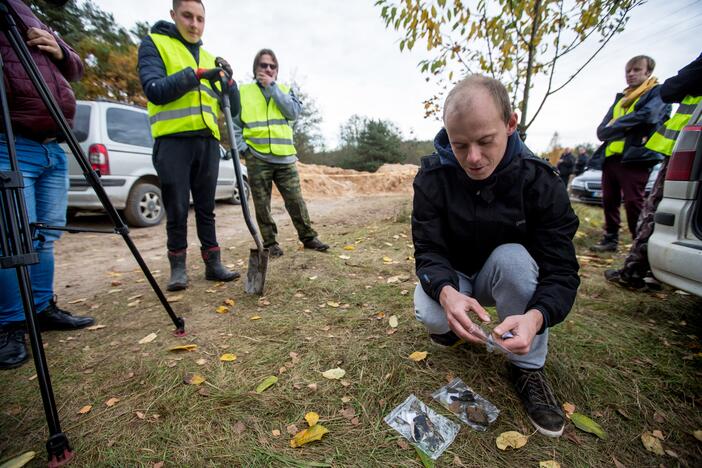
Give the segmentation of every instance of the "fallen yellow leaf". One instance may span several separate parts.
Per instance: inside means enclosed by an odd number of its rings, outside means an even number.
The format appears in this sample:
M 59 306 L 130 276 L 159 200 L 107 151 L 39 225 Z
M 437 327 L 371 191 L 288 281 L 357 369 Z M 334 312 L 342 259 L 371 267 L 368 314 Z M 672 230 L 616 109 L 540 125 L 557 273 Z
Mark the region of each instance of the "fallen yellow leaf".
M 546 461 L 540 461 L 539 464 L 539 468 L 561 468 L 561 466 L 557 461 L 553 460 L 550 460 Z
M 273 385 L 278 382 L 278 378 L 275 376 L 270 376 L 266 378 L 256 387 L 255 392 L 259 394 L 261 393 Z
M 397 316 L 393 315 L 389 318 L 389 326 L 392 328 L 397 328 L 399 324 Z
M 183 381 L 187 384 L 192 385 L 200 385 L 206 381 L 206 378 L 201 375 L 197 373 L 193 373 L 195 374 L 186 374 Z
M 0 466 L 3 468 L 20 468 L 24 466 L 30 462 L 36 456 L 36 452 L 30 451 L 22 454 L 5 462 Z
M 150 333 L 150 334 L 146 336 L 138 341 L 139 344 L 144 344 L 149 343 L 155 340 L 157 336 L 157 334 L 155 333 Z
M 645 448 L 649 451 L 656 454 L 661 456 L 665 454 L 661 441 L 652 434 L 646 430 L 641 436 L 641 440 Z
M 341 305 L 337 302 L 331 301 L 329 301 L 328 300 L 327 305 L 334 308 L 337 308 Z
M 329 432 L 325 427 L 319 424 L 315 424 L 315 425 L 297 433 L 290 441 L 290 445 L 292 448 L 296 448 L 313 441 L 320 440 L 323 436 L 325 434 Z
M 216 313 L 221 314 L 228 313 L 230 309 L 229 308 L 229 307 L 222 305 L 221 305 L 216 308 Z
M 697 430 L 693 432 L 694 437 L 699 441 L 702 442 L 702 430 Z
M 226 299 L 224 302 L 226 305 L 233 306 L 235 305 L 235 301 L 232 299 Z
M 169 348 L 169 351 L 173 352 L 182 351 L 192 351 L 198 348 L 196 344 L 188 344 L 186 345 L 182 345 L 176 346 Z
M 428 353 L 429 352 L 423 351 L 415 351 L 409 355 L 409 359 L 413 361 L 418 362 L 423 360 L 427 357 Z
M 343 247 L 344 250 L 351 251 L 355 250 L 355 246 L 353 245 L 347 245 Z
M 323 377 L 324 377 L 331 380 L 338 380 L 344 377 L 346 373 L 347 372 L 343 369 L 337 367 L 337 368 L 330 369 L 322 373 Z
M 227 362 L 232 362 L 236 360 L 237 358 L 237 356 L 233 354 L 227 353 L 220 356 L 220 361 Z
M 508 431 L 502 433 L 497 437 L 496 442 L 497 447 L 502 450 L 506 450 L 509 448 L 518 449 L 524 446 L 528 442 L 528 437 L 516 431 Z
M 250 316 L 250 320 L 259 320 L 263 317 L 256 315 L 251 317 Z
M 118 398 L 109 398 L 105 403 L 106 406 L 111 407 L 118 403 L 121 400 Z
M 388 263 L 392 263 L 393 261 L 393 259 L 387 256 L 383 256 L 382 258 L 383 262 Z
M 85 414 L 90 412 L 92 408 L 92 405 L 84 405 L 78 412 L 78 414 Z
M 315 412 L 309 412 L 305 414 L 305 419 L 310 427 L 315 426 L 319 420 L 319 414 Z

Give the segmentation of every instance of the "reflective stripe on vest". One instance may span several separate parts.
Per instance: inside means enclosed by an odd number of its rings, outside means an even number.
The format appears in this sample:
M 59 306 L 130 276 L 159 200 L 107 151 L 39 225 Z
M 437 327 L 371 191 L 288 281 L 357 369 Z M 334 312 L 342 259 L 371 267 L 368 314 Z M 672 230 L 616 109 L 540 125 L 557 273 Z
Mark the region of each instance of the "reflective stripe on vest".
M 280 110 L 272 97 L 267 102 L 260 87 L 255 83 L 241 85 L 239 90 L 241 99 L 241 118 L 243 125 L 243 136 L 247 145 L 262 154 L 268 154 L 282 157 L 296 155 L 293 139 L 293 131 L 288 121 Z M 283 93 L 288 93 L 290 88 L 284 85 L 277 85 Z
M 687 124 L 691 117 L 698 103 L 702 102 L 702 96 L 686 96 L 680 104 L 675 114 L 657 129 L 645 145 L 649 149 L 657 152 L 669 157 L 673 151 L 675 143 L 680 132 Z
M 161 105 L 148 102 L 147 107 L 152 134 L 154 138 L 167 135 L 191 131 L 195 131 L 209 128 L 215 138 L 220 139 L 220 134 L 217 120 L 219 113 L 219 99 L 209 82 L 201 81 L 199 87 L 193 89 L 174 101 Z M 166 74 L 170 76 L 186 68 L 190 67 L 194 70 L 198 68 L 215 68 L 215 58 L 201 47 L 199 51 L 199 63 L 197 63 L 191 53 L 180 40 L 165 35 L 151 33 L 151 37 L 158 50 L 166 68 Z
M 641 97 L 637 98 L 625 111 L 622 107 L 621 104 L 624 98 L 623 96 L 615 105 L 613 111 L 613 119 L 616 120 L 623 116 L 633 112 L 636 104 Z M 605 152 L 605 158 L 616 154 L 621 154 L 624 152 L 625 140 L 623 139 L 610 142 L 606 147 Z

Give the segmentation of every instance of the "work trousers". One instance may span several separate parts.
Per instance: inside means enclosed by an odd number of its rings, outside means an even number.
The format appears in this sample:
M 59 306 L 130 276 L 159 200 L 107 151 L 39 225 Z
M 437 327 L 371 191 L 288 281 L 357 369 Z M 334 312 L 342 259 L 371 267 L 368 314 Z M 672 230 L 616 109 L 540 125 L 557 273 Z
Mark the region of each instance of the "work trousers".
M 167 217 L 167 247 L 169 251 L 181 251 L 187 248 L 187 222 L 191 192 L 195 214 L 197 234 L 203 250 L 218 246 L 215 227 L 215 194 L 220 160 L 219 142 L 213 137 L 173 137 L 165 136 L 156 139 L 153 149 L 153 163 L 159 177 L 163 201 Z
M 457 271 L 459 279 L 459 292 L 474 298 L 483 306 L 496 306 L 500 321 L 511 315 L 523 314 L 536 289 L 538 278 L 538 266 L 525 248 L 519 244 L 503 244 L 494 250 L 478 273 L 469 276 Z M 420 284 L 415 288 L 414 301 L 416 319 L 425 325 L 430 334 L 444 334 L 450 330 L 446 313 L 440 304 L 427 295 Z M 525 355 L 509 354 L 508 359 L 518 367 L 529 369 L 537 369 L 543 367 L 547 356 L 548 340 L 548 329 L 540 335 L 536 335 L 532 343 L 530 351 Z M 472 321 L 480 323 L 476 315 L 469 315 Z
M 68 184 L 68 167 L 66 154 L 56 142 L 43 144 L 17 135 L 15 142 L 19 169 L 23 176 L 24 186 L 23 192 L 29 223 L 42 223 L 54 226 L 64 226 L 66 222 Z M 33 245 L 39 257 L 39 263 L 28 266 L 36 311 L 41 311 L 48 306 L 54 295 L 54 242 L 60 238 L 62 231 L 38 229 Z M 16 270 L 12 269 L 0 269 L 0 325 L 25 320 L 23 305 L 18 286 Z M 0 170 L 7 172 L 10 168 L 6 134 L 0 134 Z M 0 255 L 6 254 L 0 251 Z
M 617 234 L 620 227 L 620 207 L 623 200 L 627 218 L 627 222 L 632 238 L 636 237 L 636 226 L 643 204 L 645 196 L 645 187 L 651 170 L 648 166 L 639 164 L 622 164 L 620 155 L 613 155 L 605 158 L 602 175 L 603 204 L 605 220 L 605 229 L 607 234 Z
M 276 164 L 267 162 L 253 156 L 247 152 L 245 157 L 250 187 L 254 202 L 257 222 L 262 235 L 264 247 L 269 247 L 277 243 L 277 227 L 271 213 L 271 202 L 272 184 L 274 183 L 283 198 L 286 209 L 298 233 L 298 237 L 303 243 L 318 236 L 312 227 L 307 208 L 301 192 L 299 177 L 295 163 L 287 164 Z

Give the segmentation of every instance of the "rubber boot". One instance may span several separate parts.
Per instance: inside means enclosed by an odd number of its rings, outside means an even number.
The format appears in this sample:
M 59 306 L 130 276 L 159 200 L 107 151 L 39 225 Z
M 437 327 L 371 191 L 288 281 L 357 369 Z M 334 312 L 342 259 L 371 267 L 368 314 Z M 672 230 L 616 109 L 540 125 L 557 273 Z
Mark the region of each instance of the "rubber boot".
M 168 251 L 168 258 L 170 263 L 171 275 L 166 289 L 169 291 L 176 291 L 186 289 L 188 284 L 188 277 L 186 269 L 186 250 L 172 252 L 174 251 Z
M 213 247 L 211 248 L 201 250 L 203 260 L 206 266 L 205 275 L 206 280 L 215 281 L 221 281 L 228 282 L 236 279 L 240 277 L 240 272 L 231 271 L 224 266 L 221 262 L 221 255 L 219 247 Z

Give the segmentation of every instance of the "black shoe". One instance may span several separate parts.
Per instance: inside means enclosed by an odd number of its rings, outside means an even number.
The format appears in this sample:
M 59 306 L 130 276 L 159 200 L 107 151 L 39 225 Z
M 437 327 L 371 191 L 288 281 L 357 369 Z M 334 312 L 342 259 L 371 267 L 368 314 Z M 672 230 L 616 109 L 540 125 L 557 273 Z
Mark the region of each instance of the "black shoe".
M 169 291 L 179 291 L 187 288 L 189 279 L 187 274 L 186 265 L 186 260 L 187 256 L 185 250 L 181 251 L 173 252 L 168 251 L 168 257 L 170 265 L 170 277 L 166 289 Z
M 276 258 L 280 257 L 284 255 L 283 249 L 277 243 L 267 247 L 269 251 L 269 258 Z
M 0 326 L 0 369 L 10 369 L 18 367 L 25 363 L 29 358 L 24 338 L 25 331 L 24 322 L 17 324 Z
M 58 308 L 54 299 L 52 299 L 48 307 L 37 313 L 36 319 L 38 326 L 41 331 L 56 330 L 71 330 L 83 328 L 94 324 L 94 318 L 86 316 L 72 316 L 72 314 Z
M 219 247 L 215 247 L 201 251 L 203 260 L 206 266 L 205 275 L 206 280 L 227 282 L 232 281 L 240 277 L 240 273 L 238 272 L 227 269 L 221 262 L 221 255 Z
M 618 270 L 614 269 L 609 269 L 604 271 L 604 276 L 607 281 L 615 283 L 627 288 L 638 290 L 646 288 L 646 283 L 643 278 L 629 274 L 623 269 Z
M 443 348 L 448 348 L 453 346 L 461 342 L 461 340 L 451 329 L 447 333 L 441 334 L 430 334 L 429 336 L 432 342 L 437 346 Z
M 316 237 L 315 238 L 303 242 L 305 249 L 309 249 L 321 252 L 323 252 L 329 249 L 329 245 L 325 244 Z
M 562 435 L 565 423 L 565 417 L 560 405 L 556 399 L 544 375 L 543 368 L 532 370 L 520 368 L 512 364 L 508 363 L 509 377 L 524 406 L 530 421 L 540 433 L 549 437 L 558 437 Z
M 590 250 L 594 252 L 616 252 L 618 245 L 618 233 L 613 233 L 611 234 L 605 234 L 601 240 L 597 244 L 590 246 Z

